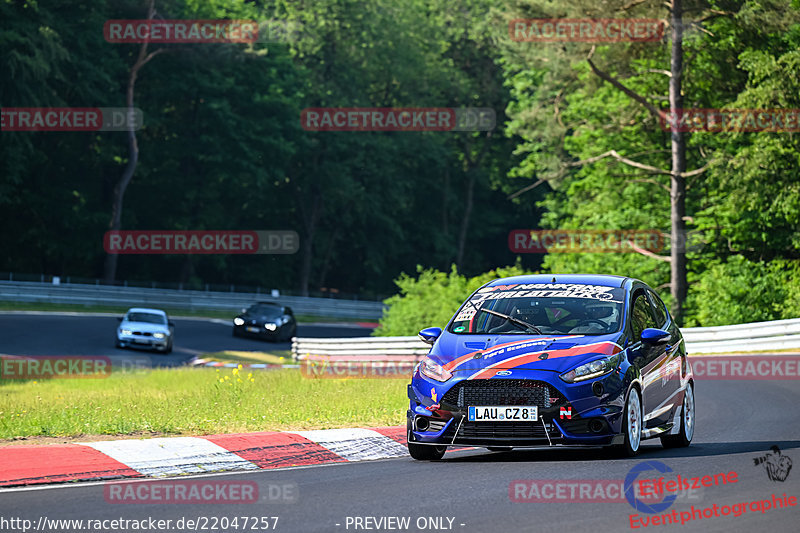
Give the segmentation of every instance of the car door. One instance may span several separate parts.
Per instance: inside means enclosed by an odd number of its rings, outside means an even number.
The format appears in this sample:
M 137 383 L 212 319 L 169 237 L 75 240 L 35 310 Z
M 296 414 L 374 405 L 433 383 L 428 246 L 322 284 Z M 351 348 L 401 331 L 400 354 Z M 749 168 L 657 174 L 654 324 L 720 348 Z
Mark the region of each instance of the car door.
M 678 394 L 681 385 L 680 376 L 682 362 L 679 341 L 680 337 L 678 331 L 671 323 L 671 318 L 664 303 L 652 290 L 648 288 L 647 293 L 653 307 L 656 321 L 656 327 L 668 331 L 672 334 L 670 340 L 664 346 L 663 363 L 658 367 L 660 388 L 657 395 L 660 399 L 659 404 L 652 420 L 654 426 L 662 425 L 672 420 L 676 409 L 680 406 L 683 396 Z
M 666 397 L 662 389 L 660 372 L 666 358 L 665 344 L 656 345 L 645 343 L 641 340 L 641 335 L 644 329 L 657 327 L 657 323 L 651 303 L 645 289 L 641 288 L 634 291 L 631 302 L 630 325 L 632 339 L 631 353 L 633 361 L 640 369 L 642 381 L 642 398 L 644 422 L 644 428 L 655 427 L 657 421 L 660 417 L 656 418 L 660 404 Z

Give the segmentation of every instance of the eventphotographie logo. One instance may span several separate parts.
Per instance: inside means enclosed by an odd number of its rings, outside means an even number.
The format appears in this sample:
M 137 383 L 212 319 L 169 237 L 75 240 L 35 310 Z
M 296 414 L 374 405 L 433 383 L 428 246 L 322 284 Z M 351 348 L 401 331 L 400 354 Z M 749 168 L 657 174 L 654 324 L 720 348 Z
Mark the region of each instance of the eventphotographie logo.
M 787 478 L 792 467 L 792 462 L 790 458 L 782 454 L 778 446 L 776 445 L 771 447 L 769 452 L 762 456 L 753 459 L 755 466 L 763 465 L 767 473 L 768 478 L 772 481 L 784 482 Z

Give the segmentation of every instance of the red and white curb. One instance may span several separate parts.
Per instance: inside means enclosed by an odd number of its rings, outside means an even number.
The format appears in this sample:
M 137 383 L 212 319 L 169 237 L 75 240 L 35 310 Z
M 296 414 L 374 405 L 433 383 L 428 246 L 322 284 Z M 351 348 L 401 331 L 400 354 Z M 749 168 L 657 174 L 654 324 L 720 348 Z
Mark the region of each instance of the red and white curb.
M 171 476 L 232 471 L 246 471 L 381 459 L 407 456 L 405 428 L 397 426 L 368 429 L 359 428 L 285 432 L 270 432 L 187 437 L 117 440 L 59 445 L 31 446 L 26 445 L 5 447 L 0 450 L 0 487 L 79 481 Z

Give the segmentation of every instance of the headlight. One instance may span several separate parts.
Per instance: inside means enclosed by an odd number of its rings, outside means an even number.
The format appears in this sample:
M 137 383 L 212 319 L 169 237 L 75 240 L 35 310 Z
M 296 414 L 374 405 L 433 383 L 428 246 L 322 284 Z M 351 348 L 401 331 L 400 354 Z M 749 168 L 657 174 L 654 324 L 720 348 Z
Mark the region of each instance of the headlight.
M 120 334 L 123 335 L 127 336 L 128 335 L 132 335 L 132 330 L 126 329 L 120 329 Z
M 163 339 L 167 336 L 163 333 L 158 332 L 153 334 L 153 337 L 157 339 Z
M 420 364 L 420 372 L 426 376 L 437 381 L 443 382 L 448 380 L 452 377 L 452 373 L 430 359 L 426 357 Z
M 618 366 L 622 354 L 621 352 L 613 356 L 595 360 L 577 367 L 570 371 L 565 373 L 560 376 L 562 380 L 568 383 L 572 383 L 586 380 L 601 376 L 611 372 L 611 371 Z
M 277 325 L 273 323 L 265 323 L 264 327 L 268 330 L 270 331 L 274 331 L 277 329 Z
M 244 325 L 245 322 L 244 319 L 243 319 L 239 317 L 235 317 L 233 321 L 234 325 L 239 326 Z

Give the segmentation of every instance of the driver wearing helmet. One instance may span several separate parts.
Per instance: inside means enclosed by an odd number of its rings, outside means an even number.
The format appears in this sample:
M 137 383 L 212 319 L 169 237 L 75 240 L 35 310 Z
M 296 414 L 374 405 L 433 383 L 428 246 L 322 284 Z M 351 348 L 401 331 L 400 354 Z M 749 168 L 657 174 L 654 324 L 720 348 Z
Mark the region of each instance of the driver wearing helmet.
M 508 314 L 513 317 L 535 326 L 542 326 L 543 311 L 537 307 L 521 303 L 514 306 Z M 499 325 L 489 330 L 489 333 L 502 333 L 514 331 L 525 331 L 524 327 L 501 318 L 497 319 L 503 322 Z
M 579 323 L 581 324 L 571 332 L 576 333 L 575 329 L 581 328 L 582 332 L 590 333 L 601 332 L 603 333 L 615 331 L 619 320 L 619 313 L 618 306 L 607 302 L 590 302 L 584 308 L 585 318 Z

